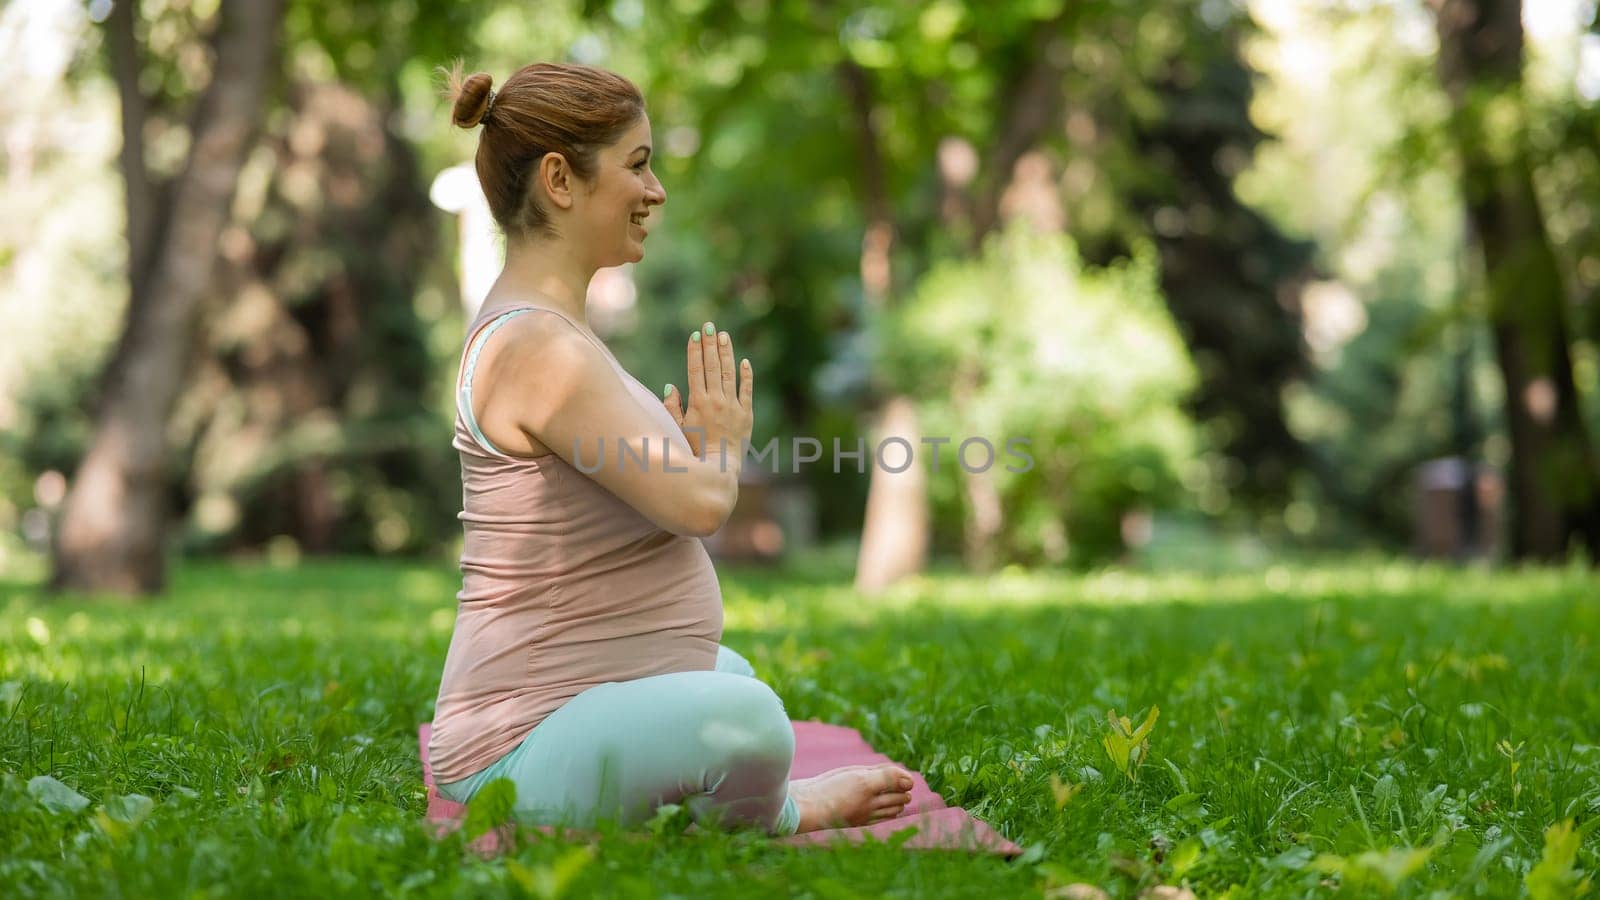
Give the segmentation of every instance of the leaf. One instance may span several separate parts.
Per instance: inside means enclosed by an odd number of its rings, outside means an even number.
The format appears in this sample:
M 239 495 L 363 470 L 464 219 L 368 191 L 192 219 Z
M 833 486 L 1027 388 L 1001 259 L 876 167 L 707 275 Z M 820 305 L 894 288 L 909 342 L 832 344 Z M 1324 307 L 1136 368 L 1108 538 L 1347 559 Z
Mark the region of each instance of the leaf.
M 1197 793 L 1182 793 L 1168 800 L 1165 805 L 1166 809 L 1173 812 L 1177 812 L 1196 803 L 1202 797 Z
M 1494 860 L 1498 858 L 1503 851 L 1514 842 L 1514 838 L 1508 835 L 1495 840 L 1486 842 L 1475 854 L 1462 875 L 1458 885 L 1463 890 Z
M 921 831 L 920 827 L 916 825 L 910 825 L 892 833 L 886 843 L 889 848 L 894 849 L 898 849 Z
M 1525 885 L 1533 900 L 1566 900 L 1586 894 L 1590 884 L 1589 879 L 1580 879 L 1581 874 L 1576 868 L 1575 863 L 1582 836 L 1574 827 L 1574 820 L 1569 818 L 1551 825 L 1544 833 L 1544 848 L 1542 858 L 1525 876 Z
M 154 809 L 156 803 L 149 797 L 137 793 L 127 795 L 114 795 L 105 802 L 105 811 L 115 820 L 136 826 L 142 823 Z
M 1117 716 L 1115 710 L 1108 710 L 1107 716 L 1113 730 L 1102 737 L 1102 745 L 1113 762 L 1121 772 L 1132 780 L 1137 780 L 1137 769 L 1145 760 L 1148 749 L 1147 739 L 1154 727 L 1159 716 L 1159 708 L 1153 705 L 1144 722 L 1135 730 L 1129 718 Z
M 1266 861 L 1269 867 L 1286 869 L 1290 871 L 1300 871 L 1312 862 L 1314 854 L 1311 848 L 1303 846 L 1295 846 Z
M 515 803 L 516 791 L 514 782 L 507 778 L 497 778 L 485 785 L 470 801 L 464 828 L 466 839 L 470 842 L 508 821 Z
M 114 840 L 122 840 L 134 831 L 153 811 L 155 804 L 151 798 L 137 794 L 111 796 L 95 814 L 95 821 L 102 831 Z
M 1131 746 L 1123 736 L 1114 733 L 1103 736 L 1102 744 L 1109 757 L 1118 770 L 1126 774 L 1128 773 Z
M 1024 867 L 1038 863 L 1046 857 L 1046 848 L 1040 844 L 1030 844 L 1025 848 L 1023 853 L 1012 862 L 1015 867 Z
M 52 776 L 41 775 L 35 777 L 28 782 L 28 790 L 40 804 L 53 812 L 78 813 L 89 805 L 89 800 Z
M 1079 792 L 1084 788 L 1083 783 L 1070 784 L 1062 781 L 1058 776 L 1052 773 L 1050 777 L 1050 786 L 1055 806 L 1059 810 Z
M 1392 892 L 1426 863 L 1434 848 L 1430 846 L 1418 848 L 1393 848 L 1385 850 L 1370 850 L 1349 858 L 1324 853 L 1316 857 L 1312 865 L 1319 870 L 1340 875 L 1346 888 L 1355 889 L 1370 887 L 1380 887 Z
M 1145 720 L 1135 732 L 1131 735 L 1131 739 L 1135 742 L 1140 742 L 1147 738 L 1153 729 L 1159 716 L 1159 707 L 1153 705 Z
M 584 845 L 573 848 L 549 865 L 541 865 L 531 868 L 513 859 L 507 859 L 506 864 L 507 871 L 524 889 L 542 900 L 556 900 L 564 894 L 573 881 L 594 858 L 594 852 L 591 846 Z
M 678 804 L 663 804 L 658 807 L 655 815 L 644 826 L 652 833 L 658 836 L 670 833 L 680 834 L 684 832 L 692 822 L 692 817 L 685 806 Z
M 544 896 L 553 898 L 559 895 L 594 858 L 594 850 L 590 845 L 573 848 L 556 861 L 552 868 L 552 891 Z
M 1186 793 L 1190 791 L 1189 785 L 1187 780 L 1178 766 L 1169 759 L 1163 761 L 1170 770 L 1171 770 L 1181 792 Z
M 1202 843 L 1197 839 L 1192 837 L 1184 840 L 1174 849 L 1169 857 L 1174 879 L 1181 880 L 1198 862 L 1202 854 Z

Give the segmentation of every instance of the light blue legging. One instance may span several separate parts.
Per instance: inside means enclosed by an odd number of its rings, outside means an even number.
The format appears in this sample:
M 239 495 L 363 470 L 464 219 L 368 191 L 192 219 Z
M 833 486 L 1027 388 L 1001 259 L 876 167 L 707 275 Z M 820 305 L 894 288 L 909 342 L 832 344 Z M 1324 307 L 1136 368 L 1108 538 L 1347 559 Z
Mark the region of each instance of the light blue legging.
M 779 836 L 797 832 L 799 812 L 788 791 L 788 777 L 795 748 L 792 726 L 779 697 L 737 652 L 721 647 L 713 671 L 681 672 L 598 685 L 578 694 L 538 724 L 520 744 L 493 764 L 461 781 L 437 786 L 444 797 L 466 803 L 489 781 L 508 777 L 517 789 L 512 815 L 520 822 L 586 828 L 605 818 L 628 827 L 648 820 L 660 804 L 683 803 L 699 824 L 728 827 L 757 827 Z

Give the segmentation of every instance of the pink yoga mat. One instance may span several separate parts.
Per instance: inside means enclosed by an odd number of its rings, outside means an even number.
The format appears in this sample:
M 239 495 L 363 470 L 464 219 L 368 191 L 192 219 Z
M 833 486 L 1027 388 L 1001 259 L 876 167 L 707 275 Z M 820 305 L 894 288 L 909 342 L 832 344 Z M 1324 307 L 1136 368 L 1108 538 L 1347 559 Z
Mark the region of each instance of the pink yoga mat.
M 941 796 L 932 790 L 920 773 L 913 772 L 914 784 L 909 805 L 898 817 L 867 826 L 816 831 L 779 839 L 779 843 L 802 845 L 826 845 L 836 843 L 863 843 L 871 836 L 881 842 L 912 826 L 918 830 L 900 845 L 917 849 L 951 849 L 990 853 L 1010 857 L 1020 855 L 1023 849 L 999 834 L 995 829 L 960 808 L 948 807 Z M 814 721 L 795 721 L 796 752 L 790 774 L 791 780 L 814 776 L 837 767 L 895 762 L 872 748 L 855 729 Z M 428 801 L 427 819 L 439 826 L 441 835 L 460 826 L 466 807 L 441 796 L 436 789 L 427 752 L 432 723 L 419 725 L 419 746 Z M 497 853 L 506 834 L 504 829 L 484 834 L 470 846 L 485 857 Z

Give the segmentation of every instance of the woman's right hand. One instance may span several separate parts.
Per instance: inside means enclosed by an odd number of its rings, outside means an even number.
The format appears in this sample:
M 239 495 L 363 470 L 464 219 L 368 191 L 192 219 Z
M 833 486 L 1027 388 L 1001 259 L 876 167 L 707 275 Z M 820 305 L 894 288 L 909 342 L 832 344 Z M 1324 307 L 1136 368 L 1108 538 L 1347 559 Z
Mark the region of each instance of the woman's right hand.
M 727 332 L 716 332 L 711 321 L 689 338 L 687 350 L 688 410 L 680 409 L 681 398 L 676 387 L 669 384 L 663 402 L 670 414 L 684 432 L 696 457 L 705 458 L 707 448 L 716 449 L 725 441 L 729 456 L 740 462 L 753 429 L 753 369 L 748 358 L 736 369 L 731 337 Z

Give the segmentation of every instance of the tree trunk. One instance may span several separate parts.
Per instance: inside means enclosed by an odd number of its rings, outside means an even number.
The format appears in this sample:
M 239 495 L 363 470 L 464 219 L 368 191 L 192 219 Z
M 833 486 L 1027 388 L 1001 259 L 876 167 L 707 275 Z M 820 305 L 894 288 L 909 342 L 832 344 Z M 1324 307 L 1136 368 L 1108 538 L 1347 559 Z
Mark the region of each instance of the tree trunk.
M 147 231 L 143 221 L 130 221 L 130 302 L 123 332 L 104 377 L 92 441 L 71 483 L 55 545 L 53 589 L 146 594 L 160 589 L 164 581 L 167 483 L 165 427 L 182 383 L 196 311 L 210 283 L 218 237 L 226 223 L 240 170 L 249 151 L 277 59 L 277 34 L 283 11 L 283 0 L 221 4 L 214 47 L 216 66 L 195 114 L 192 145 L 183 171 L 173 186 L 170 217 Z M 124 169 L 130 188 L 130 213 L 149 176 L 145 171 Z M 131 12 L 112 24 L 130 34 L 112 34 L 112 46 L 131 47 Z M 140 240 L 149 240 L 147 283 L 136 282 L 142 264 L 137 252 Z M 113 61 L 120 81 L 138 69 Z M 138 95 L 137 84 L 121 86 L 124 99 Z M 138 164 L 139 152 L 125 151 L 124 165 Z
M 1520 0 L 1430 0 L 1439 37 L 1438 73 L 1454 107 L 1452 127 L 1461 160 L 1463 193 L 1485 267 L 1493 341 L 1505 389 L 1507 423 L 1510 434 L 1511 553 L 1514 558 L 1552 560 L 1563 558 L 1574 540 L 1581 541 L 1592 557 L 1600 553 L 1600 470 L 1582 417 L 1572 366 L 1565 282 L 1537 202 L 1525 139 L 1526 106 L 1522 97 L 1523 39 Z
M 960 456 L 960 443 L 952 435 L 951 440 L 957 451 L 955 463 L 960 471 L 966 510 L 963 520 L 963 562 L 969 571 L 984 573 L 992 572 L 1000 560 L 999 540 L 1005 523 L 1003 502 L 994 478 L 993 465 L 980 469 L 967 469 Z M 981 374 L 977 363 L 969 363 L 963 366 L 951 396 L 958 419 L 965 421 L 973 405 L 973 396 L 981 386 Z
M 906 576 L 920 572 L 926 565 L 931 527 L 926 474 L 919 452 L 899 472 L 906 447 L 915 452 L 921 444 L 915 405 L 911 399 L 897 394 L 885 402 L 867 450 L 871 458 L 869 493 L 854 584 L 856 590 L 873 595 Z M 883 446 L 883 464 L 879 463 L 876 449 Z M 898 438 L 886 447 L 883 442 Z
M 1000 219 L 1002 198 L 1012 179 L 1017 162 L 1059 117 L 1059 83 L 1067 49 L 1061 37 L 1070 8 L 1036 27 L 1030 41 L 1030 58 L 1025 68 L 998 93 L 1009 108 L 985 161 L 992 173 L 973 203 L 951 203 L 973 209 L 970 246 L 975 253 Z M 931 527 L 926 472 L 918 459 L 905 472 L 893 473 L 873 464 L 855 586 L 869 594 L 925 567 Z M 852 62 L 840 65 L 841 80 L 855 116 L 862 168 L 861 181 L 867 226 L 862 255 L 862 278 L 868 302 L 883 309 L 893 302 L 891 255 L 894 231 L 878 135 L 871 119 L 874 102 L 869 74 Z M 984 569 L 996 552 L 995 542 L 1004 521 L 998 493 L 988 472 L 977 476 L 963 471 L 963 490 L 972 513 L 964 528 L 964 553 L 969 561 Z M 882 404 L 874 441 L 899 438 L 915 449 L 921 442 L 914 401 L 895 394 Z M 899 451 L 889 447 L 886 459 L 896 465 Z
M 989 174 L 974 207 L 970 249 L 975 255 L 981 251 L 983 242 L 1002 221 L 1002 200 L 1016 178 L 1018 162 L 1062 119 L 1062 78 L 1071 53 L 1063 32 L 1074 5 L 1068 3 L 1059 15 L 1036 26 L 1030 40 L 1029 62 L 1015 80 L 997 91 L 996 102 L 1008 104 L 1005 118 L 983 160 Z
M 133 29 L 137 2 L 121 2 L 114 5 L 107 20 L 107 44 L 113 76 L 118 89 L 122 129 L 120 164 L 124 175 L 128 281 L 130 285 L 130 309 L 140 307 L 152 260 L 150 250 L 155 243 L 157 223 L 163 220 L 161 209 L 165 202 L 167 184 L 155 181 L 146 167 L 143 136 L 151 104 L 139 86 L 139 77 L 143 63 Z
M 913 458 L 902 472 L 892 472 L 879 467 L 875 453 L 869 465 L 869 489 L 854 583 L 857 590 L 868 594 L 877 593 L 905 576 L 922 570 L 926 564 L 931 524 L 928 510 L 927 479 L 921 459 Z M 867 304 L 883 310 L 892 302 L 893 288 L 891 267 L 894 229 L 880 144 L 872 118 L 874 100 L 868 73 L 852 61 L 840 64 L 839 74 L 855 118 L 861 169 L 860 183 L 866 223 L 861 256 L 861 277 Z M 916 408 L 911 399 L 894 393 L 881 404 L 875 418 L 870 453 L 888 439 L 916 450 L 920 442 Z M 885 459 L 893 466 L 900 466 L 899 450 L 892 445 L 886 449 Z

